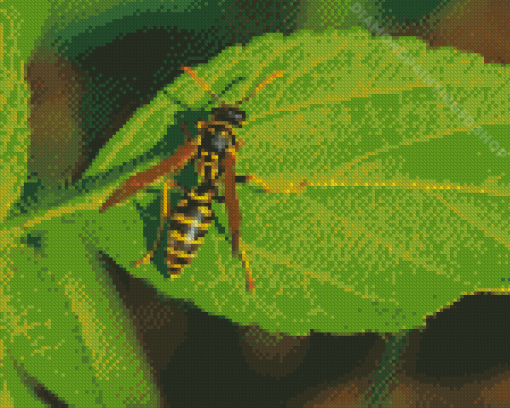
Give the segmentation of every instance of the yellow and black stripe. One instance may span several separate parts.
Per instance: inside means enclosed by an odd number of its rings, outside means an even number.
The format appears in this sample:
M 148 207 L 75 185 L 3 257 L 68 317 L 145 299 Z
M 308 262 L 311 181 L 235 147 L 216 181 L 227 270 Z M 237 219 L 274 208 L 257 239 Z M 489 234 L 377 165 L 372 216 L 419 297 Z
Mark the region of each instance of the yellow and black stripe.
M 195 258 L 199 248 L 202 243 L 211 223 L 214 218 L 212 210 L 211 201 L 215 194 L 213 191 L 203 189 L 199 188 L 186 192 L 184 197 L 180 200 L 172 215 L 168 232 L 166 253 L 165 254 L 168 272 L 173 275 L 179 274 L 186 265 L 190 264 L 193 258 Z
M 186 191 L 174 210 L 172 216 L 167 234 L 167 247 L 165 253 L 168 272 L 173 275 L 180 274 L 183 268 L 190 263 L 195 257 L 214 218 L 211 202 L 216 195 L 216 189 L 215 184 L 216 180 L 219 176 L 218 171 L 218 155 L 205 151 L 201 151 L 201 180 L 200 184 L 197 188 Z

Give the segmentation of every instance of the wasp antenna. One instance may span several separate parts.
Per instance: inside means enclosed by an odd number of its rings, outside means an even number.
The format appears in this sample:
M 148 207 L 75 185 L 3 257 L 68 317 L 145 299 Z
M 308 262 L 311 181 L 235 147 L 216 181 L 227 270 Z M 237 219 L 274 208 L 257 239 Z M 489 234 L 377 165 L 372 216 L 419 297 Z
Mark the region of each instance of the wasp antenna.
M 246 102 L 257 93 L 266 86 L 271 83 L 274 79 L 278 77 L 282 77 L 284 73 L 284 71 L 275 71 L 274 73 L 269 76 L 257 85 L 255 90 L 248 96 L 244 98 L 238 103 L 239 105 L 243 103 L 244 102 Z
M 210 94 L 212 98 L 219 102 L 223 102 L 220 98 L 213 93 L 209 85 L 202 80 L 191 68 L 184 66 L 181 68 L 187 73 L 206 91 Z

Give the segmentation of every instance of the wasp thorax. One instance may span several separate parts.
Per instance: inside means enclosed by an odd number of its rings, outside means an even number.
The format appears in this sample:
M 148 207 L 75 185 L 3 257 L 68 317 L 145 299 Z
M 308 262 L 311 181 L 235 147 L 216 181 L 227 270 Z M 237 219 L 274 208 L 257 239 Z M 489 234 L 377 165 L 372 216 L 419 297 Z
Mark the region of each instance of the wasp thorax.
M 222 130 L 217 130 L 211 134 L 210 145 L 211 150 L 213 150 L 218 153 L 222 153 L 230 146 L 234 145 L 233 135 L 231 135 L 228 131 Z

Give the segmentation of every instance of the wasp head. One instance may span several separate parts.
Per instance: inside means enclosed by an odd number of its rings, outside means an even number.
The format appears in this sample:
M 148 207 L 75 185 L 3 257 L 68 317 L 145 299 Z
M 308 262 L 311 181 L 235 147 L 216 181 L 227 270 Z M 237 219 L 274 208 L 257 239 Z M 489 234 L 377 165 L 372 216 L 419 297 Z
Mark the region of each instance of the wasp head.
M 214 121 L 225 122 L 229 123 L 231 126 L 241 128 L 246 119 L 246 113 L 238 107 L 229 105 L 224 105 L 212 109 L 212 114 L 214 118 Z

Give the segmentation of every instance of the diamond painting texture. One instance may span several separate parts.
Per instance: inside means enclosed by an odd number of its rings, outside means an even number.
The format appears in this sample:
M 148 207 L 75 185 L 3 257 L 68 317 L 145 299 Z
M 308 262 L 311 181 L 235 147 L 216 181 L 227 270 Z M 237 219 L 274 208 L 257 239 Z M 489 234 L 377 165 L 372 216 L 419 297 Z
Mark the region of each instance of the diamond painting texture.
M 1 352 L 2 380 L 0 406 L 125 407 L 352 407 L 510 407 L 508 330 L 510 278 L 509 262 L 510 230 L 509 24 L 510 6 L 502 0 L 399 1 L 303 0 L 53 1 L 24 2 L 7 0 L 1 6 L 2 146 L 0 153 Z

